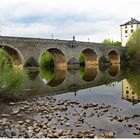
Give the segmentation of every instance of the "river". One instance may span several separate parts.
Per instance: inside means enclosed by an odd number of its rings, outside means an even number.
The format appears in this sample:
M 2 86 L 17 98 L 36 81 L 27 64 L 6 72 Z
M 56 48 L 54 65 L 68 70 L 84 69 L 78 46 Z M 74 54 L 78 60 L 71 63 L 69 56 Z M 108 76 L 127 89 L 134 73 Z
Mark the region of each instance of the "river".
M 37 71 L 26 71 L 28 78 L 24 81 L 20 90 L 16 92 L 9 92 L 0 94 L 1 98 L 0 115 L 0 125 L 1 129 L 0 133 L 1 137 L 51 137 L 60 137 L 64 138 L 67 137 L 71 138 L 76 137 L 102 137 L 133 138 L 140 136 L 140 102 L 140 76 L 139 67 L 127 67 L 123 68 L 119 65 L 114 65 L 109 68 L 102 68 L 94 67 L 90 68 L 80 67 L 80 69 L 75 68 L 54 68 Z M 10 125 L 12 121 L 13 126 Z M 41 126 L 37 126 L 40 124 Z

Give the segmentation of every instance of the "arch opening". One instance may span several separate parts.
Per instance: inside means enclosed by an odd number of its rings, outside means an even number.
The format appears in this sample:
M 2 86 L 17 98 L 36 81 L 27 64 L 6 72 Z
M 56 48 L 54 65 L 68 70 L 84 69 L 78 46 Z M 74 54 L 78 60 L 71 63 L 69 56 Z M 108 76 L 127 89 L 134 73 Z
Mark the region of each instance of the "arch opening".
M 91 67 L 95 66 L 95 64 L 96 66 L 98 62 L 97 57 L 97 55 L 95 51 L 91 49 L 87 49 L 83 50 L 80 54 L 79 60 L 80 66 Z
M 55 48 L 51 48 L 51 49 L 46 50 L 41 57 L 39 61 L 40 66 L 43 67 L 66 67 L 67 65 L 65 56 L 61 50 L 60 52 L 60 50 Z
M 114 50 L 111 50 L 108 54 L 108 58 L 112 64 L 119 64 L 120 62 L 120 57 L 118 53 Z
M 0 45 L 0 49 L 4 50 L 10 57 L 12 62 L 13 67 L 23 68 L 21 67 L 23 67 L 22 62 L 22 60 L 20 54 L 17 52 L 18 51 L 13 48 L 7 45 Z

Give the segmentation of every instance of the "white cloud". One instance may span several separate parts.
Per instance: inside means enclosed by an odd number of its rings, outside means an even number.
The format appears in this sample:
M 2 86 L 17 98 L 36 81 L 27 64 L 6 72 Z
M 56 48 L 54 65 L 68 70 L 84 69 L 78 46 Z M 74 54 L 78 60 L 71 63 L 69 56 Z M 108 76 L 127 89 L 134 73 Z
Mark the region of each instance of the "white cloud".
M 21 36 L 40 37 L 44 37 L 49 38 L 54 33 L 54 37 L 64 39 L 71 39 L 74 34 L 78 40 L 82 40 L 87 41 L 88 38 L 90 38 L 90 41 L 101 41 L 105 38 L 110 38 L 116 40 L 120 40 L 120 32 L 119 25 L 127 21 L 132 17 L 136 18 L 140 20 L 139 8 L 140 2 L 139 0 L 80 0 L 5 0 L 1 1 L 0 8 L 0 30 L 2 31 L 2 35 Z

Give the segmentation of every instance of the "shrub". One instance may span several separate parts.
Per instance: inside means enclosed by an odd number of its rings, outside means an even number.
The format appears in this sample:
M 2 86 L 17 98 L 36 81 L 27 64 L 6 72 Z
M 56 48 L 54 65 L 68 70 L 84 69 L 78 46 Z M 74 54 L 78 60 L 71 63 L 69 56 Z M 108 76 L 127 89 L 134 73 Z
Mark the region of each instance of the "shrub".
M 25 78 L 25 73 L 23 73 L 14 69 L 12 66 L 12 62 L 10 57 L 4 50 L 0 49 L 0 92 L 12 91 L 16 91 L 21 88 L 22 83 Z

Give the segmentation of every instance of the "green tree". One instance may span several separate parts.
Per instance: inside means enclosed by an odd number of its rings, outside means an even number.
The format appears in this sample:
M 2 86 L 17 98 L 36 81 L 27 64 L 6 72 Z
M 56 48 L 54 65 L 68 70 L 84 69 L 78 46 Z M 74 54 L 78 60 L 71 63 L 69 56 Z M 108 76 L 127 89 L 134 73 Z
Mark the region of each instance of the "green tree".
M 54 67 L 54 60 L 52 54 L 50 52 L 46 51 L 42 56 L 40 62 L 41 69 L 42 68 L 46 67 L 44 68 L 49 67 Z
M 134 59 L 140 61 L 140 28 L 137 29 L 137 30 L 133 32 L 128 41 L 126 47 L 127 45 L 126 56 L 129 60 L 130 59 Z
M 104 39 L 102 43 L 106 45 L 110 45 L 121 46 L 121 42 L 119 41 L 113 41 L 109 39 Z
M 112 45 L 113 41 L 112 41 L 109 39 L 104 39 L 102 43 L 106 45 Z
M 83 53 L 80 53 L 79 62 L 81 66 L 84 66 L 85 64 L 85 57 Z
M 112 43 L 114 44 L 113 45 L 117 46 L 121 46 L 121 42 L 120 41 L 116 41 Z

